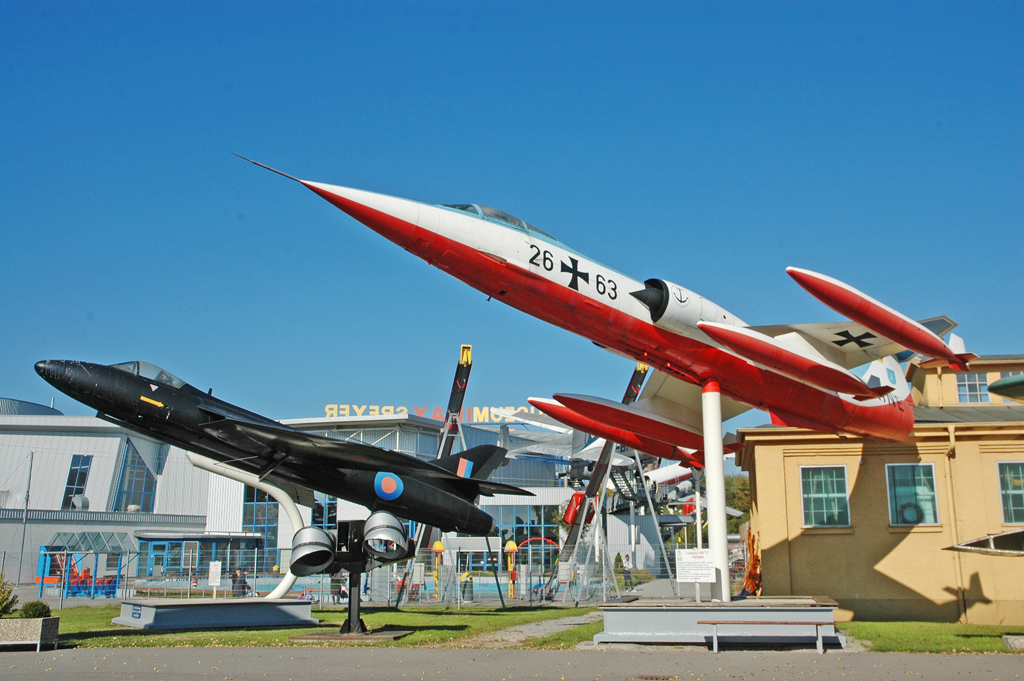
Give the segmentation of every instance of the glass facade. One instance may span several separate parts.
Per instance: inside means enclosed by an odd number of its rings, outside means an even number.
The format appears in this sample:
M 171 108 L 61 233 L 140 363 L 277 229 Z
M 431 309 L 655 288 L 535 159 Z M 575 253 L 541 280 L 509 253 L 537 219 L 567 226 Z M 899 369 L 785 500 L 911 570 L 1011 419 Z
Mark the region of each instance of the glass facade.
M 86 485 L 93 457 L 90 455 L 73 455 L 61 507 L 63 509 L 73 509 L 73 496 L 80 495 L 84 495 Z
M 148 468 L 130 439 L 126 438 L 113 509 L 114 511 L 127 512 L 131 506 L 137 506 L 141 512 L 149 513 L 153 512 L 156 487 L 156 479 L 153 474 Z
M 521 564 L 527 563 L 542 571 L 550 569 L 558 555 L 559 537 L 558 506 L 538 506 L 519 505 L 515 506 L 486 506 L 482 509 L 495 518 L 498 541 L 492 540 L 492 551 L 501 553 L 508 541 L 513 541 L 521 548 L 515 560 Z M 484 569 L 483 565 L 485 556 L 482 552 L 475 552 L 471 560 L 478 564 L 466 569 Z
M 311 525 L 328 530 L 335 530 L 337 525 L 337 498 L 317 492 L 315 494 L 315 502 L 312 513 Z
M 886 465 L 889 502 L 890 525 L 934 525 L 939 523 L 936 499 L 934 468 L 932 464 L 890 464 Z
M 1004 524 L 1019 524 L 1024 523 L 1024 462 L 1007 462 L 998 464 L 998 471 Z
M 278 532 L 279 504 L 265 492 L 247 485 L 244 492 L 242 532 L 260 534 L 263 538 L 263 549 L 259 556 L 255 555 L 255 546 L 249 549 L 250 553 L 239 557 L 240 564 L 251 566 L 261 573 L 269 572 L 274 565 L 279 565 Z
M 804 527 L 846 527 L 850 525 L 850 519 L 846 479 L 846 466 L 833 466 L 831 467 L 801 467 L 801 475 L 803 514 Z
M 132 557 L 131 571 L 139 577 L 160 578 L 173 578 L 193 576 L 204 578 L 208 575 L 210 560 L 219 560 L 222 564 L 222 580 L 236 568 L 248 569 L 250 576 L 272 574 L 270 569 L 275 563 L 270 563 L 267 569 L 262 569 L 263 542 L 258 538 L 229 538 L 225 537 L 196 540 L 175 539 L 161 540 L 139 540 L 139 557 Z M 275 549 L 272 555 L 278 555 Z

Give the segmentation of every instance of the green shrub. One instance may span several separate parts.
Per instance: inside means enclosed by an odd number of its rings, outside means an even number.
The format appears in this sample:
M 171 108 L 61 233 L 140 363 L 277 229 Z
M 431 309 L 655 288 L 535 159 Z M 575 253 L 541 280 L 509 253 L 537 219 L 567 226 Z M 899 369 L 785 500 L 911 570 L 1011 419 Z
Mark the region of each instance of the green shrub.
M 51 609 L 43 600 L 36 600 L 25 603 L 20 610 L 20 617 L 28 619 L 51 617 Z
M 0 572 L 0 617 L 10 614 L 14 609 L 18 601 L 18 597 L 13 594 L 14 587 L 13 583 L 5 580 L 3 572 Z

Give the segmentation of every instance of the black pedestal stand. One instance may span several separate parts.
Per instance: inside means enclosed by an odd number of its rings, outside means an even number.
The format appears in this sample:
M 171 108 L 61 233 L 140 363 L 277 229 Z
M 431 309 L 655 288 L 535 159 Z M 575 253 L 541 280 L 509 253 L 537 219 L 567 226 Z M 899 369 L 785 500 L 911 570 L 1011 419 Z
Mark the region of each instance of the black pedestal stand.
M 348 618 L 343 624 L 340 631 L 341 634 L 363 634 L 367 633 L 367 629 L 360 616 L 361 573 L 353 571 L 349 573 L 349 591 Z

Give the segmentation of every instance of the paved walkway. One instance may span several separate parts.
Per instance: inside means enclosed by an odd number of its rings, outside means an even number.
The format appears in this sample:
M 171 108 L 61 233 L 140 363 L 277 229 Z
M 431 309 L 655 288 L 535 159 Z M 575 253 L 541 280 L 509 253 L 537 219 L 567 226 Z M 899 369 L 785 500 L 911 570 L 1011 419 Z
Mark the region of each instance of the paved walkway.
M 437 647 L 496 649 L 517 647 L 529 639 L 551 635 L 579 625 L 586 624 L 603 620 L 603 612 L 598 611 L 582 615 L 542 621 L 527 624 L 478 635 L 446 643 Z
M 276 679 L 320 681 L 509 681 L 539 679 L 558 681 L 678 681 L 703 680 L 784 681 L 810 679 L 905 681 L 965 679 L 1016 681 L 1024 668 L 1024 656 L 1005 654 L 942 655 L 881 653 L 749 652 L 724 652 L 717 655 L 706 651 L 656 647 L 644 650 L 607 649 L 562 651 L 308 647 L 304 648 L 247 648 L 99 649 L 64 650 L 47 653 L 0 652 L 0 678 L 12 681 L 46 678 L 82 680 L 127 679 L 138 681 L 181 679 L 242 681 Z

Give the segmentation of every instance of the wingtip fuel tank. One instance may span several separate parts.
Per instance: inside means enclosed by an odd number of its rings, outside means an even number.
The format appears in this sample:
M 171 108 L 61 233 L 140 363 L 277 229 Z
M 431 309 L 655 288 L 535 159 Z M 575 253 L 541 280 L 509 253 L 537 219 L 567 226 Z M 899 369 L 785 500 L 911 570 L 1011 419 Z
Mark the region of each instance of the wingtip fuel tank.
M 957 353 L 932 332 L 917 322 L 849 285 L 826 275 L 796 267 L 788 267 L 786 271 L 799 285 L 828 307 L 882 336 L 918 353 L 948 362 L 950 366 L 962 371 L 969 370 L 968 362 L 976 357 L 966 352 Z

